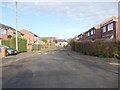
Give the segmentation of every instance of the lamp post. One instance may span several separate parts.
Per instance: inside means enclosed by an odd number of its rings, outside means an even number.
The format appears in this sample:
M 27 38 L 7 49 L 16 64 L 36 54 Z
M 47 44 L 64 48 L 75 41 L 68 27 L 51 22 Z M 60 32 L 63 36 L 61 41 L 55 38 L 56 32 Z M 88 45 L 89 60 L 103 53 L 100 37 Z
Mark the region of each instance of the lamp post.
M 17 0 L 16 1 L 16 50 L 18 50 L 18 30 L 17 32 L 18 28 L 18 4 Z

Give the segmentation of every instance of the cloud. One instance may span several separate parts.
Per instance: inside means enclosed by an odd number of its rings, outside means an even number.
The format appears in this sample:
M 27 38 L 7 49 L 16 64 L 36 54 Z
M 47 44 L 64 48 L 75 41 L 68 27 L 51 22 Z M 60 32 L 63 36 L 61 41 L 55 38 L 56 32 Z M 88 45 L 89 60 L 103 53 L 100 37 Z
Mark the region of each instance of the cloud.
M 24 13 L 25 11 L 32 10 L 34 11 L 35 16 L 39 16 L 40 13 L 42 12 L 42 13 L 46 12 L 52 14 L 61 15 L 72 21 L 83 22 L 83 23 L 86 22 L 94 20 L 94 21 L 99 22 L 102 20 L 105 20 L 103 19 L 108 18 L 114 15 L 118 15 L 118 3 L 116 2 L 81 2 L 84 0 L 77 0 L 80 2 L 71 2 L 74 0 L 70 0 L 69 2 L 66 0 L 62 1 L 64 0 L 37 0 L 34 2 L 29 2 L 33 0 L 31 0 L 27 2 L 19 2 L 19 10 L 23 12 Z M 3 2 L 2 6 L 0 7 L 4 6 L 9 8 L 15 10 L 15 2 Z M 26 1 L 28 0 L 23 0 L 25 1 Z M 21 1 L 22 1 L 22 0 L 18 0 Z M 16 0 L 12 0 L 14 1 Z
M 36 2 L 34 1 L 39 2 L 119 2 L 119 0 L 18 0 L 21 2 Z M 15 0 L 4 0 L 1 2 L 13 2 L 17 0 Z
M 35 12 L 46 12 L 54 14 L 63 15 L 70 19 L 79 20 L 80 20 L 86 17 L 91 17 L 89 18 L 94 17 L 92 18 L 96 17 L 99 18 L 103 17 L 107 17 L 113 15 L 117 15 L 118 9 L 117 3 L 115 3 L 107 2 L 109 3 L 101 2 L 102 3 L 98 2 L 95 3 L 91 2 L 93 3 L 89 2 L 88 3 L 82 2 L 58 2 L 60 3 L 52 2 L 47 3 L 45 2 L 33 2 L 35 3 L 27 2 L 28 3 L 23 2 L 25 3 L 20 3 L 21 7 L 25 9 L 33 9 L 37 11 Z

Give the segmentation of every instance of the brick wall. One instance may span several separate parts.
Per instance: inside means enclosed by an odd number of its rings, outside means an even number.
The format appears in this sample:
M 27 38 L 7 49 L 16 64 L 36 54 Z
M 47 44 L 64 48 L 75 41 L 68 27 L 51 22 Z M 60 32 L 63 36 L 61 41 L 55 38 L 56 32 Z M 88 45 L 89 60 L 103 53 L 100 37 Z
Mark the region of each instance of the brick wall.
M 7 35 L 5 34 L 0 34 L 0 38 L 5 39 L 7 39 Z
M 116 39 L 116 22 L 112 22 L 113 24 L 113 30 L 109 31 L 108 30 L 108 25 L 109 24 L 105 25 L 106 29 L 106 32 L 103 33 L 103 28 L 101 28 L 101 32 L 102 38 L 108 35 L 113 35 L 113 39 Z
M 116 40 L 120 41 L 120 15 L 118 18 L 118 22 L 116 24 Z
M 34 36 L 34 35 L 28 31 L 24 29 L 20 31 L 20 32 L 24 34 L 24 37 L 27 41 L 27 49 L 30 49 L 31 51 L 32 47 L 33 43 L 34 45 L 34 39 L 35 41 Z

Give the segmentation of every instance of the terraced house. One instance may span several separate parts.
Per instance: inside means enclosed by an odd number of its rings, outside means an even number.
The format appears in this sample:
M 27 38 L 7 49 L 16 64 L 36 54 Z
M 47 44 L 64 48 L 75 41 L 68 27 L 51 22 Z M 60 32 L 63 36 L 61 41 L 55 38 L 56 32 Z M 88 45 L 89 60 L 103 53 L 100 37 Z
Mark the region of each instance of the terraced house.
M 93 27 L 87 31 L 82 34 L 78 35 L 79 40 L 83 41 L 90 40 L 94 40 L 102 38 L 101 37 L 101 36 L 100 32 L 101 34 L 100 29 L 100 25 L 96 25 L 98 26 Z
M 87 31 L 82 34 L 78 35 L 79 40 L 83 41 L 92 40 L 92 41 L 95 40 L 99 39 L 106 40 L 120 40 L 120 31 L 118 27 L 118 18 L 114 16 L 110 18 L 101 23 L 94 27 L 93 27 Z
M 110 18 L 100 24 L 101 32 L 101 38 L 104 39 L 112 39 L 119 40 L 119 36 L 120 37 L 118 34 L 120 33 L 119 31 L 120 31 L 118 27 L 118 18 L 113 16 L 113 17 Z

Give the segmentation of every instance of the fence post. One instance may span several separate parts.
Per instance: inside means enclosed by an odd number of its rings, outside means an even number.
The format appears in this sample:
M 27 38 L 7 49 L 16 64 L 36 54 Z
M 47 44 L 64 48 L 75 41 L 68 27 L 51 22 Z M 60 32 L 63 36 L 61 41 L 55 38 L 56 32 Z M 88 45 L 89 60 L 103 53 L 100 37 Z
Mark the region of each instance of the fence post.
M 2 58 L 6 57 L 6 49 L 5 48 L 1 48 L 1 52 Z

